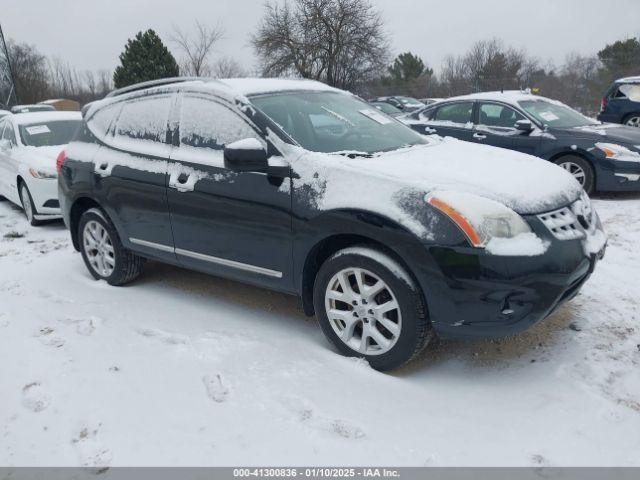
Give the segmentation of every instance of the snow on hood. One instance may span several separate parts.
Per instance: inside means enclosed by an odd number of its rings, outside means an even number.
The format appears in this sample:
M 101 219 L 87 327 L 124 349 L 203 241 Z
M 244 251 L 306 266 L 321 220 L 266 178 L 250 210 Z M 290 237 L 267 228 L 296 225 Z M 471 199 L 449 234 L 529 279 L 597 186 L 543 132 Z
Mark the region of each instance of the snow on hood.
M 30 146 L 20 147 L 16 158 L 30 167 L 46 171 L 52 173 L 56 171 L 56 160 L 58 155 L 65 147 L 65 145 L 60 145 L 56 146 L 48 146 L 38 147 Z
M 582 188 L 570 174 L 553 164 L 539 158 L 503 149 L 473 144 L 449 138 L 442 139 L 430 138 L 430 143 L 376 155 L 372 158 L 349 158 L 343 155 L 312 153 L 303 154 L 292 166 L 301 178 L 294 180 L 294 189 L 309 196 L 309 200 L 320 210 L 340 208 L 360 208 L 382 212 L 406 225 L 419 235 L 428 235 L 429 227 L 418 223 L 407 203 L 407 197 L 420 208 L 425 194 L 439 190 L 467 192 L 497 201 L 521 214 L 530 214 L 553 210 L 575 201 L 581 194 Z

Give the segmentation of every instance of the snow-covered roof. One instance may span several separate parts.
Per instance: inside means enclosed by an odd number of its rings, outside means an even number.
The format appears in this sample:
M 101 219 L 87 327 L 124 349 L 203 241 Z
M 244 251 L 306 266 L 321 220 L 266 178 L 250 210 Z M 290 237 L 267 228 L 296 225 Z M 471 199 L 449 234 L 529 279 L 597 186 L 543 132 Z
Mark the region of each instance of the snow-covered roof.
M 315 91 L 333 91 L 338 92 L 342 91 L 317 81 L 301 79 L 267 78 L 233 78 L 231 79 L 221 79 L 219 81 L 238 93 L 246 96 L 265 93 L 272 93 L 282 91 L 298 90 Z
M 46 122 L 60 120 L 81 120 L 82 118 L 80 112 L 60 111 L 44 111 L 40 112 L 17 113 L 12 116 L 16 124 L 21 125 L 36 123 L 41 122 Z
M 627 77 L 616 80 L 616 83 L 640 83 L 640 76 L 630 76 L 632 77 Z
M 452 100 L 487 100 L 500 101 L 508 104 L 517 106 L 518 102 L 530 100 L 542 100 L 554 103 L 560 103 L 555 100 L 533 94 L 527 91 L 515 90 L 507 90 L 503 91 L 483 92 L 448 98 L 447 101 Z

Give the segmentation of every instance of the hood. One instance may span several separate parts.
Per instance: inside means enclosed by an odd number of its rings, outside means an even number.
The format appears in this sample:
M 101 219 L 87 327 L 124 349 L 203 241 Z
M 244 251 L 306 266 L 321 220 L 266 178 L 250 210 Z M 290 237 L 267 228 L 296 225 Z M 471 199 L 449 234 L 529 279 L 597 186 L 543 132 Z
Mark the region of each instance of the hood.
M 67 146 L 63 145 L 54 146 L 34 147 L 33 146 L 21 147 L 18 156 L 17 154 L 17 159 L 30 167 L 43 171 L 54 173 L 56 170 L 56 160 L 59 153 Z
M 582 138 L 593 140 L 595 142 L 617 143 L 626 146 L 640 146 L 640 128 L 617 124 L 604 123 L 590 126 L 561 129 L 554 129 L 573 135 L 577 134 Z M 551 129 L 549 130 L 553 133 Z
M 473 144 L 449 138 L 442 139 L 429 137 L 430 144 L 417 146 L 377 155 L 372 158 L 357 157 L 352 159 L 341 155 L 309 154 L 306 161 L 296 163 L 294 168 L 300 175 L 300 183 L 309 183 L 312 189 L 315 181 L 319 208 L 337 208 L 341 202 L 346 209 L 353 202 L 378 209 L 386 202 L 397 202 L 401 192 L 412 191 L 421 198 L 427 193 L 439 190 L 449 190 L 476 194 L 499 202 L 521 214 L 539 213 L 556 209 L 575 201 L 582 192 L 582 188 L 570 174 L 548 161 L 509 150 Z

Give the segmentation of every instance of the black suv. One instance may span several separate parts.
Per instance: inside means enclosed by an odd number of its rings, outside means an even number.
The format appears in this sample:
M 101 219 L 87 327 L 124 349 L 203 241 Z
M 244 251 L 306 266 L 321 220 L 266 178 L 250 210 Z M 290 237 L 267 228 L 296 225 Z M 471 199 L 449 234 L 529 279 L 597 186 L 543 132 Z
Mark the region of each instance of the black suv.
M 451 336 L 501 336 L 523 330 L 542 319 L 580 290 L 604 250 L 606 238 L 587 196 L 571 176 L 558 167 L 516 153 L 449 140 L 428 139 L 352 95 L 316 82 L 260 79 L 211 80 L 185 79 L 132 86 L 115 92 L 84 110 L 85 123 L 74 142 L 58 158 L 60 202 L 66 225 L 92 276 L 118 286 L 138 277 L 146 259 L 154 259 L 300 296 L 305 313 L 316 314 L 324 332 L 342 354 L 365 357 L 375 369 L 392 369 L 412 358 L 424 347 L 433 332 Z M 544 178 L 544 185 L 531 188 L 532 178 Z M 478 163 L 478 155 L 489 159 Z
M 598 116 L 599 121 L 614 123 L 618 123 L 633 127 L 640 127 L 640 77 L 628 77 L 617 80 L 609 87 L 604 96 L 601 103 L 601 110 Z
M 555 163 L 570 172 L 589 194 L 594 191 L 640 191 L 640 130 L 622 125 L 602 124 L 581 114 L 560 102 L 526 92 L 516 91 L 488 92 L 450 98 L 400 118 L 404 122 L 420 133 L 454 137 L 460 140 L 514 150 L 533 155 Z

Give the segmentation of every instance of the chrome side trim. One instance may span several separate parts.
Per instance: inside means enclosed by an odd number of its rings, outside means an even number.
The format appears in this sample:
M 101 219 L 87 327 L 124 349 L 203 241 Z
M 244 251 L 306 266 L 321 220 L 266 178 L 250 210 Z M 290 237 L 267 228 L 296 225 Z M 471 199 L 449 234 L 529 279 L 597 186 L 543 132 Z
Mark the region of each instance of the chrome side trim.
M 130 237 L 129 240 L 131 243 L 147 247 L 152 248 L 166 252 L 174 253 L 174 249 L 173 247 L 148 241 Z
M 281 272 L 253 265 L 203 254 L 152 242 L 130 237 L 129 241 L 134 244 L 147 247 L 188 257 L 237 269 L 277 278 L 282 278 L 283 274 Z
M 175 253 L 179 255 L 187 256 L 188 257 L 238 269 L 269 276 L 277 278 L 282 278 L 282 272 L 277 271 L 257 266 L 234 261 L 222 258 L 207 255 L 182 249 L 176 248 Z

